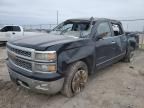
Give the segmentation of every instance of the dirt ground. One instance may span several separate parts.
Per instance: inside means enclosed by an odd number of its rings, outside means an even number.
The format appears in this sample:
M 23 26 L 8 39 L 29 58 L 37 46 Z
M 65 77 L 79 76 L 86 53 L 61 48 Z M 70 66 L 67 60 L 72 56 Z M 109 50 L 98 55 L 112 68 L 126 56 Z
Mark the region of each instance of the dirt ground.
M 35 93 L 29 91 L 15 86 L 10 80 L 8 74 L 5 62 L 6 57 L 6 52 L 5 47 L 0 47 L 0 108 L 144 108 L 144 56 L 144 52 L 139 50 L 135 51 L 135 55 L 134 60 L 132 63 L 126 63 L 120 62 L 115 64 L 100 71 L 99 71 L 93 75 L 90 76 L 88 84 L 83 92 L 76 96 L 72 98 L 67 98 L 62 95 L 59 93 L 53 96 Z

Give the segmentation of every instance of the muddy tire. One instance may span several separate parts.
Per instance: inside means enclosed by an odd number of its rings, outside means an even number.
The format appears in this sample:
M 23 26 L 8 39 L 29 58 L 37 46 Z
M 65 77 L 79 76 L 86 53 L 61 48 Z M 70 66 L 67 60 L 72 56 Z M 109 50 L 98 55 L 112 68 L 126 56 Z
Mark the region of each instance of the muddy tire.
M 131 62 L 133 58 L 134 52 L 134 48 L 133 47 L 129 47 L 127 51 L 127 53 L 124 58 L 123 61 L 126 62 Z
M 80 61 L 79 61 L 77 62 L 76 62 L 70 65 L 67 70 L 66 73 L 65 79 L 62 91 L 61 91 L 63 95 L 65 95 L 67 97 L 72 97 L 77 94 L 81 92 L 84 88 L 87 82 L 88 78 L 88 70 L 87 66 L 84 62 Z

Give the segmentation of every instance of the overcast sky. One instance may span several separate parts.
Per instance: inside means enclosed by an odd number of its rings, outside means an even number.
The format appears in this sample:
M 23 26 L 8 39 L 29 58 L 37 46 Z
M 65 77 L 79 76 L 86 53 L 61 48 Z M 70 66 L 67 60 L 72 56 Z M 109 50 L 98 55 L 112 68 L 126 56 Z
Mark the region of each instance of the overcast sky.
M 0 24 L 41 24 L 56 23 L 56 13 L 57 9 L 59 12 L 59 20 L 60 22 L 68 18 L 85 17 L 92 17 L 90 16 L 99 17 L 103 17 L 117 19 L 127 19 L 144 18 L 144 0 L 0 0 Z

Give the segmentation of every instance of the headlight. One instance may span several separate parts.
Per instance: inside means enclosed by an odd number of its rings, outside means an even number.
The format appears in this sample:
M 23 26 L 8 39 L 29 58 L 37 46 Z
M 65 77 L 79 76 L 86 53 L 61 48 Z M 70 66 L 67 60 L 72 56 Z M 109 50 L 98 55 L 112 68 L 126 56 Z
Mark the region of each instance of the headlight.
M 52 63 L 54 64 L 35 64 L 35 68 L 37 72 L 41 72 L 45 73 L 50 72 L 56 72 L 57 68 L 56 63 Z
M 35 56 L 36 61 L 37 60 L 46 61 L 55 61 L 57 57 L 56 55 L 56 51 L 48 51 L 44 52 L 36 51 Z

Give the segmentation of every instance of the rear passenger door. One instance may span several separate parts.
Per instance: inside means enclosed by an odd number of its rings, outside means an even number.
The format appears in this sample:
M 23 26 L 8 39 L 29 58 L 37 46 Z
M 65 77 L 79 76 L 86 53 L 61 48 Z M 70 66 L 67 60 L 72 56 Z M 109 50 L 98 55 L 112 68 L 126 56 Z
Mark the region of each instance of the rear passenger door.
M 96 64 L 97 68 L 100 68 L 111 63 L 111 59 L 115 56 L 115 42 L 112 36 L 112 33 L 109 22 L 108 22 L 104 21 L 106 22 L 101 22 L 97 24 L 96 30 L 97 34 L 96 32 L 96 38 L 102 35 L 103 35 L 102 38 L 97 40 L 96 43 L 96 48 L 95 46 L 96 50 Z
M 126 49 L 126 43 L 127 39 L 123 31 L 121 23 L 115 22 L 111 22 L 113 34 L 114 40 L 116 42 L 115 49 L 115 53 L 116 55 L 114 56 L 118 57 L 125 53 Z
M 14 36 L 18 36 L 22 35 L 22 32 L 20 27 L 18 26 L 13 26 L 13 30 L 12 35 Z

